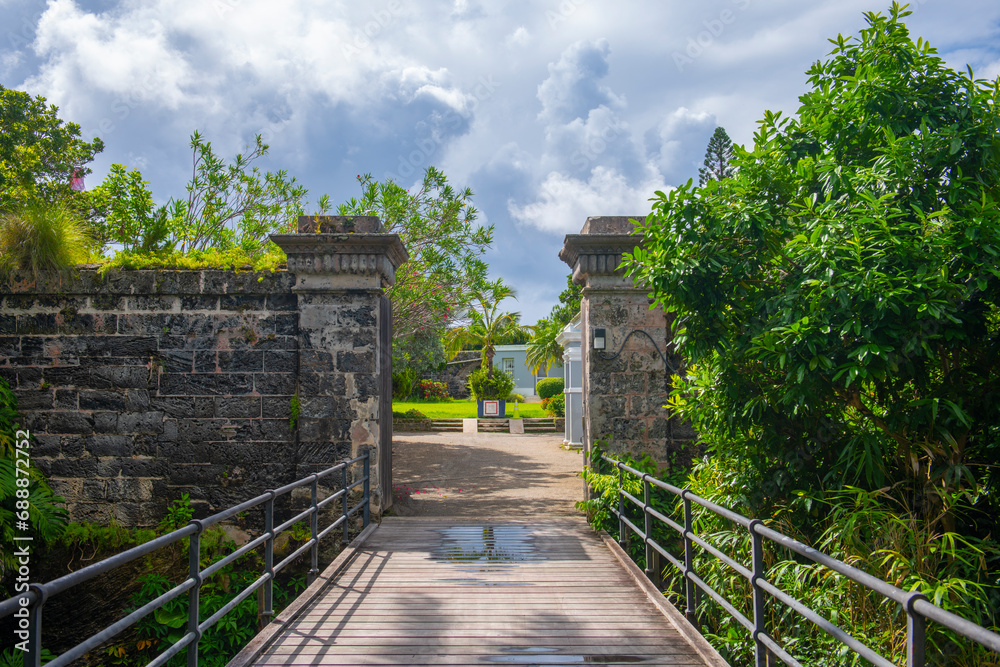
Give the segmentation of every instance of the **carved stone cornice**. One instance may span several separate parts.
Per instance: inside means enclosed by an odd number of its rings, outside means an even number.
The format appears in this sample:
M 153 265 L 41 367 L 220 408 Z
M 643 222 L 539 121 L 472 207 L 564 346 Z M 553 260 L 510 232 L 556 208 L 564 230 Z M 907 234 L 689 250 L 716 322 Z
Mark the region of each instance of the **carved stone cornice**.
M 275 235 L 269 237 L 287 254 L 289 271 L 298 275 L 345 275 L 379 279 L 375 287 L 391 286 L 394 282 L 396 270 L 409 256 L 398 235 L 365 233 L 349 234 L 304 233 Z
M 622 277 L 624 273 L 620 266 L 623 253 L 631 253 L 642 241 L 642 235 L 632 233 L 633 226 L 630 220 L 644 220 L 641 216 L 632 218 L 624 216 L 588 218 L 581 234 L 565 235 L 564 246 L 559 253 L 559 257 L 573 269 L 573 281 L 578 284 L 585 284 L 590 277 Z

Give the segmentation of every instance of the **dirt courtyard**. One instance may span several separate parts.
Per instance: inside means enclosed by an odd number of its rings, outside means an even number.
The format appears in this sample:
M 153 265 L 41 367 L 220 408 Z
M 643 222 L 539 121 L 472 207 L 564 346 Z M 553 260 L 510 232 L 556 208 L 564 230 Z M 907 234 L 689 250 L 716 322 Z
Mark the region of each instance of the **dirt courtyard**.
M 393 504 L 390 515 L 409 516 L 483 518 L 547 518 L 571 516 L 583 517 L 573 504 L 583 499 L 583 481 L 579 475 L 583 465 L 583 453 L 561 449 L 561 434 L 531 434 L 395 433 L 393 440 Z

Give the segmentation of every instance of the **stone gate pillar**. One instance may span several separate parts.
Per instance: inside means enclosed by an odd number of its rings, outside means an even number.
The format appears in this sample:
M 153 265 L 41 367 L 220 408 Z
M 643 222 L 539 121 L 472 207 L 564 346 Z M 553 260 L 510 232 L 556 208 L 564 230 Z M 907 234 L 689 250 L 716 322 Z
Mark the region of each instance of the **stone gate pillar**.
M 673 368 L 679 368 L 680 360 L 671 354 L 669 321 L 661 309 L 651 309 L 647 290 L 634 284 L 619 267 L 623 253 L 630 253 L 641 241 L 628 217 L 589 217 L 580 234 L 566 236 L 560 258 L 573 268 L 573 281 L 583 286 L 581 306 L 581 340 L 583 377 L 584 451 L 588 455 L 596 441 L 610 439 L 606 447 L 615 452 L 626 452 L 638 457 L 648 454 L 663 467 L 688 463 L 691 442 L 695 435 L 690 427 L 671 415 L 665 407 L 670 387 L 670 370 L 664 362 L 663 353 Z M 603 331 L 604 349 L 595 349 L 595 339 Z
M 297 478 L 370 450 L 371 454 L 372 512 L 380 512 L 391 503 L 391 488 L 382 488 L 383 466 L 391 464 L 391 454 L 381 451 L 392 443 L 380 435 L 381 402 L 392 398 L 380 395 L 380 376 L 391 368 L 391 350 L 380 353 L 380 331 L 389 326 L 387 310 L 380 307 L 385 288 L 393 284 L 396 270 L 409 257 L 398 235 L 385 233 L 377 216 L 306 216 L 299 218 L 299 234 L 273 235 L 272 239 L 288 256 L 288 271 L 296 275 L 293 290 L 298 296 L 299 364 L 297 394 L 300 406 L 297 429 Z

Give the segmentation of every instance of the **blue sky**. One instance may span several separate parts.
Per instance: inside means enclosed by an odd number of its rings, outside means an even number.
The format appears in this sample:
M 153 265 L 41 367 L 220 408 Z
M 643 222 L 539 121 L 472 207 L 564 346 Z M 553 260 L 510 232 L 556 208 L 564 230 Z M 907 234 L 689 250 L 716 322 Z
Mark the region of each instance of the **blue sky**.
M 266 167 L 285 169 L 309 188 L 311 200 L 327 193 L 338 203 L 358 193 L 355 176 L 364 172 L 412 185 L 429 164 L 441 167 L 455 185 L 472 187 L 482 220 L 496 225 L 496 242 L 488 257 L 493 273 L 516 287 L 525 323 L 546 315 L 564 286 L 568 269 L 556 256 L 565 234 L 578 232 L 588 215 L 643 215 L 653 192 L 695 177 L 714 127 L 723 125 L 736 143 L 748 144 L 765 109 L 793 112 L 806 86 L 805 69 L 830 52 L 829 38 L 858 33 L 866 11 L 885 11 L 890 4 L 847 0 L 636 0 L 618 3 L 595 0 L 497 0 L 331 2 L 235 0 L 50 0 L 46 2 L 0 0 L 0 84 L 42 95 L 60 107 L 60 114 L 106 142 L 87 184 L 98 184 L 112 162 L 141 169 L 159 202 L 181 195 L 190 171 L 189 135 L 197 129 L 229 158 L 262 133 L 271 147 Z M 913 35 L 926 37 L 954 68 L 970 65 L 984 78 L 1000 76 L 1000 2 L 981 0 L 923 0 L 907 21 Z

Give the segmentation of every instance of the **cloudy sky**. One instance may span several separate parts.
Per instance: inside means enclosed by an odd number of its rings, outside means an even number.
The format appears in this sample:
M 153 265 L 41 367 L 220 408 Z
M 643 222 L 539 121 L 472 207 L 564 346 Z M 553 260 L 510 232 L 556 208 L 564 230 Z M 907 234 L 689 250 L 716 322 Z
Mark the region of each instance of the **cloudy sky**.
M 493 273 L 518 288 L 524 322 L 546 315 L 564 286 L 568 269 L 556 256 L 565 233 L 577 233 L 589 215 L 643 215 L 653 192 L 695 177 L 714 127 L 723 125 L 736 143 L 747 144 L 764 109 L 794 111 L 806 85 L 804 70 L 830 52 L 829 38 L 858 33 L 866 11 L 886 11 L 890 2 L 847 0 L 548 0 L 455 0 L 324 2 L 301 0 L 0 0 L 0 84 L 42 95 L 60 107 L 60 117 L 80 124 L 86 137 L 100 136 L 106 145 L 87 184 L 98 184 L 112 162 L 141 169 L 159 202 L 183 194 L 190 168 L 189 135 L 196 129 L 230 158 L 260 133 L 271 146 L 267 167 L 285 169 L 308 187 L 313 201 L 326 192 L 337 203 L 359 193 L 354 176 L 365 173 L 411 185 L 428 165 L 440 166 L 455 185 L 472 187 L 482 220 L 496 225 L 496 242 L 488 257 Z M 970 65 L 984 78 L 1000 76 L 1000 4 L 994 0 L 921 0 L 908 20 L 912 35 L 928 38 L 954 68 Z

